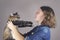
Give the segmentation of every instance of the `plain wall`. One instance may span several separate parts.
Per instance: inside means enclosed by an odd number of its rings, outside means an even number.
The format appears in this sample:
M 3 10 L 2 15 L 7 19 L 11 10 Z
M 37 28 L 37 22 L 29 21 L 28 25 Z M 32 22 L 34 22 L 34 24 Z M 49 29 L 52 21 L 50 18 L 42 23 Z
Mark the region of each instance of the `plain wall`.
M 0 40 L 3 40 L 3 31 L 6 24 L 6 22 L 8 18 L 8 17 L 11 13 L 18 12 L 21 18 L 21 19 L 26 20 L 32 21 L 34 24 L 35 25 L 36 24 L 34 20 L 35 16 L 34 16 L 37 9 L 39 9 L 40 6 L 45 6 L 43 5 L 47 6 L 51 6 L 53 9 L 56 15 L 56 22 L 57 20 L 56 24 L 56 28 L 54 29 L 53 27 L 51 30 L 51 40 L 59 40 L 60 38 L 60 0 L 0 0 Z M 19 28 L 19 31 L 22 33 L 24 33 L 31 30 L 33 27 L 31 28 Z

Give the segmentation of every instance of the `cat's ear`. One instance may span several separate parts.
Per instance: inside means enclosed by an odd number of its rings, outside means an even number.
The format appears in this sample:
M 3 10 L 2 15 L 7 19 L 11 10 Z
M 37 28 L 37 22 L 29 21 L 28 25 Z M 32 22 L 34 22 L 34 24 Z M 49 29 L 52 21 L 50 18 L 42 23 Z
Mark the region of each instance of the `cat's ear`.
M 10 16 L 14 16 L 11 12 Z

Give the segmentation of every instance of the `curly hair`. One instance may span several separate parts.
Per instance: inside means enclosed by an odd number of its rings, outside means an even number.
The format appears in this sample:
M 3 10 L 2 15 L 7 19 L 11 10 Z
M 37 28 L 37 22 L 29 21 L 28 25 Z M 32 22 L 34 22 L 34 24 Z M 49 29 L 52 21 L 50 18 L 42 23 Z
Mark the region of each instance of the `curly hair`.
M 43 12 L 45 17 L 41 24 L 45 25 L 49 25 L 50 28 L 55 28 L 56 21 L 55 18 L 55 14 L 52 8 L 48 6 L 41 6 L 40 8 Z

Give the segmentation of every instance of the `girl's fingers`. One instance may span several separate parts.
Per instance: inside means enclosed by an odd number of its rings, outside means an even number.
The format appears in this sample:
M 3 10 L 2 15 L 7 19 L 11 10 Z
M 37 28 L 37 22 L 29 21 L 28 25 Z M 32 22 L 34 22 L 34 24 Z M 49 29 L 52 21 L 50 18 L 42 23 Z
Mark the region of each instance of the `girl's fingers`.
M 13 23 L 9 21 L 8 20 L 7 27 L 9 27 L 11 30 L 14 26 Z
M 12 24 L 14 23 L 10 22 L 12 21 L 8 21 L 7 26 L 8 28 L 12 30 L 12 31 L 16 29 L 16 26 Z

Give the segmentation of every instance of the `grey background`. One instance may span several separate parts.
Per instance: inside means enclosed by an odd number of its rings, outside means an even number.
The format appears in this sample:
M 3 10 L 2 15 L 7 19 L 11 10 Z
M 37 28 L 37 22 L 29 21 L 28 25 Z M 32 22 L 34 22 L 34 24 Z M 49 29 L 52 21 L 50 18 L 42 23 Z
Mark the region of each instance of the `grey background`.
M 60 38 L 60 13 L 59 15 L 60 11 L 60 0 L 0 0 L 0 40 L 3 40 L 3 35 L 2 37 L 3 33 L 3 30 L 6 24 L 6 22 L 8 18 L 8 17 L 10 14 L 11 13 L 18 12 L 20 15 L 21 19 L 25 20 L 29 20 L 33 22 L 34 22 L 34 26 L 36 24 L 34 20 L 35 16 L 34 18 L 35 12 L 38 8 L 39 9 L 40 6 L 45 5 L 50 6 L 54 9 L 56 16 L 56 22 L 57 20 L 56 24 L 56 28 L 54 29 L 53 27 L 51 30 L 51 40 L 59 40 Z M 34 27 L 30 28 L 19 28 L 19 31 L 21 31 L 21 33 L 24 33 L 32 29 Z

